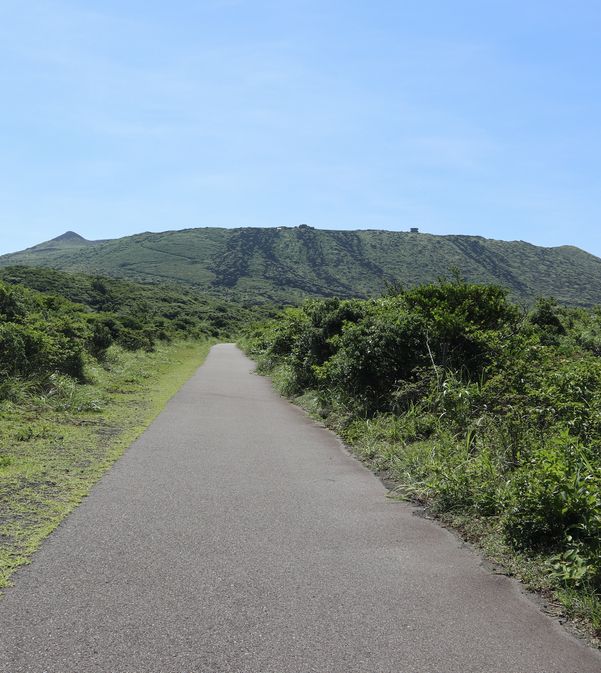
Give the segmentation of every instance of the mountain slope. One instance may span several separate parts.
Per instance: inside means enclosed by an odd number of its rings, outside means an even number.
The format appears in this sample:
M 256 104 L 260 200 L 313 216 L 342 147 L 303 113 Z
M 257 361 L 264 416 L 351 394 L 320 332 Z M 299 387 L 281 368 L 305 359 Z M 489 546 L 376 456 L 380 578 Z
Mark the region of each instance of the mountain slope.
M 515 297 L 528 301 L 539 295 L 552 295 L 562 302 L 578 305 L 601 303 L 601 259 L 574 247 L 544 248 L 519 241 L 507 242 L 471 236 L 438 236 L 427 234 L 373 230 L 343 231 L 319 230 L 303 225 L 293 228 L 203 228 L 157 233 L 147 233 L 106 241 L 87 241 L 72 232 L 24 251 L 0 257 L 0 266 L 20 264 L 123 277 L 146 282 L 171 281 L 199 287 L 214 293 L 255 303 L 265 301 L 284 302 L 299 301 L 306 296 L 370 296 L 380 292 L 393 282 L 408 286 L 431 281 L 456 267 L 467 280 L 498 283 L 508 288 Z

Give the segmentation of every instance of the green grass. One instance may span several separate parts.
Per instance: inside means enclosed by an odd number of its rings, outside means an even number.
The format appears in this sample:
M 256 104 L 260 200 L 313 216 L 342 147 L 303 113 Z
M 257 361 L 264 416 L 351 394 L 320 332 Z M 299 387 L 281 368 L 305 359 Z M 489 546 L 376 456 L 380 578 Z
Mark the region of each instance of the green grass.
M 54 376 L 45 394 L 27 391 L 24 385 L 19 386 L 20 400 L 0 402 L 0 571 L 0 587 L 7 587 L 11 573 L 27 562 L 43 540 L 87 494 L 96 481 L 153 420 L 171 397 L 205 359 L 211 342 L 180 341 L 158 346 L 154 352 L 128 352 L 116 347 L 109 349 L 106 362 L 89 364 L 87 372 L 89 383 L 81 385 L 64 376 Z

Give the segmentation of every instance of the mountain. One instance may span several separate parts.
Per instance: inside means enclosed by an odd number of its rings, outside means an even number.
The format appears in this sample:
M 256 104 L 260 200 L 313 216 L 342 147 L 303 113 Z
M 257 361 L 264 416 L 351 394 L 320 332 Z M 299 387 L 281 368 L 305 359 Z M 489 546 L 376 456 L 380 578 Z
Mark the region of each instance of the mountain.
M 380 293 L 390 284 L 408 286 L 431 281 L 456 269 L 469 281 L 493 282 L 507 287 L 515 298 L 529 302 L 537 296 L 553 296 L 563 303 L 583 306 L 601 303 L 601 259 L 574 247 L 543 248 L 521 241 L 502 241 L 462 235 L 440 236 L 422 233 L 375 230 L 342 231 L 315 229 L 306 225 L 295 227 L 261 228 L 200 228 L 158 233 L 144 233 L 112 240 L 88 241 L 74 232 L 67 232 L 61 236 L 23 251 L 0 256 L 0 266 L 19 265 L 40 266 L 75 272 L 95 273 L 146 282 L 174 282 L 196 287 L 214 294 L 251 303 L 271 302 L 284 303 L 296 302 L 307 296 L 367 297 Z

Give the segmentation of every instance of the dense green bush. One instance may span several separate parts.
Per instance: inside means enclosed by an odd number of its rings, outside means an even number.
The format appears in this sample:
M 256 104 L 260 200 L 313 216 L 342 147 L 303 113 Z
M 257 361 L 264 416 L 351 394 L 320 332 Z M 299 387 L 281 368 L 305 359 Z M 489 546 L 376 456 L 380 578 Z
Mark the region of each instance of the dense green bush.
M 343 325 L 339 334 L 331 340 L 333 354 L 317 371 L 321 383 L 330 386 L 346 399 L 356 401 L 366 410 L 384 409 L 390 406 L 393 392 L 400 382 L 411 379 L 414 371 L 428 363 L 428 336 L 426 323 L 421 315 L 403 311 L 397 300 L 384 300 L 371 304 L 360 321 Z
M 52 374 L 65 375 L 79 381 L 84 381 L 86 360 L 104 361 L 108 349 L 114 344 L 130 351 L 154 349 L 156 343 L 174 338 L 205 338 L 230 334 L 253 314 L 250 310 L 205 297 L 190 290 L 155 286 L 145 286 L 128 282 L 60 272 L 48 269 L 10 267 L 0 271 L 0 304 L 0 397 L 12 396 L 15 387 L 8 379 L 19 379 L 23 388 L 26 379 L 44 385 Z
M 442 369 L 455 368 L 465 376 L 480 376 L 484 369 L 504 347 L 502 340 L 505 332 L 517 329 L 519 311 L 507 301 L 505 290 L 492 286 L 480 286 L 458 281 L 422 287 L 374 300 L 311 300 L 301 308 L 287 309 L 281 317 L 261 327 L 251 335 L 252 351 L 265 366 L 285 362 L 296 375 L 299 390 L 313 386 L 325 386 L 370 411 L 390 409 L 395 391 L 431 364 Z
M 120 343 L 121 327 L 126 328 L 123 338 L 123 346 L 149 348 L 155 341 L 192 336 L 231 337 L 241 326 L 269 313 L 269 308 L 249 309 L 234 303 L 215 298 L 189 287 L 164 284 L 141 284 L 122 280 L 67 273 L 51 269 L 23 267 L 8 267 L 0 269 L 0 278 L 10 296 L 10 285 L 26 287 L 62 298 L 84 306 L 88 313 L 103 316 L 114 342 Z M 146 330 L 146 336 L 138 340 L 129 330 L 137 332 L 141 329 Z M 0 315 L 4 312 L 5 299 L 0 293 Z M 13 302 L 8 310 L 19 311 L 19 306 Z
M 85 315 L 73 304 L 59 297 L 47 296 L 23 289 L 9 288 L 0 283 L 0 295 L 3 299 L 0 317 L 0 376 L 26 376 L 57 371 L 79 379 L 83 378 L 84 358 L 85 351 L 90 348 L 93 334 Z

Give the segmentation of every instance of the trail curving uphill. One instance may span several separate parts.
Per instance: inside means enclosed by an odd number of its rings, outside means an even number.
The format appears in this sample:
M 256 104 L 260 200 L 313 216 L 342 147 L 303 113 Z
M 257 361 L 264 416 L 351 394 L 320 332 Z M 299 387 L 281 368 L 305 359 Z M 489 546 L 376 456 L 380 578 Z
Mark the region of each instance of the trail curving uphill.
M 527 599 L 513 581 L 484 570 L 478 559 L 445 530 L 412 514 L 411 507 L 387 499 L 382 484 L 342 449 L 337 439 L 273 392 L 268 381 L 249 373 L 253 365 L 233 345 L 219 345 L 151 426 L 93 490 L 89 497 L 44 544 L 31 565 L 15 575 L 15 584 L 0 602 L 0 671 L 8 673 L 500 673 L 600 673 L 601 657 L 567 634 Z

